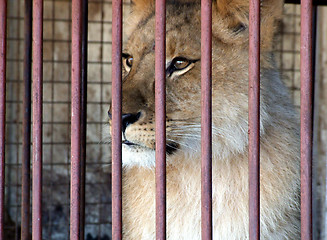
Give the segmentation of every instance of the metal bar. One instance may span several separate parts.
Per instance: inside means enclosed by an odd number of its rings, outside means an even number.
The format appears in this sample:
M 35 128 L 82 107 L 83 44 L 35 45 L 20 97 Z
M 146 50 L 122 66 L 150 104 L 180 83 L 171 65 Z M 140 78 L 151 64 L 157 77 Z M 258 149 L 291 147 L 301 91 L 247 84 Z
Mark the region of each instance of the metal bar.
M 113 0 L 112 3 L 112 239 L 117 240 L 122 239 L 122 127 L 121 123 L 122 115 L 122 68 L 121 70 L 122 62 L 122 0 Z
M 260 0 L 250 0 L 249 13 L 249 87 L 248 91 L 249 97 L 249 117 L 248 115 L 249 123 L 249 236 L 249 240 L 260 239 Z
M 312 0 L 302 0 L 301 3 L 301 64 L 301 135 L 301 240 L 307 240 L 312 239 L 312 138 L 312 84 L 312 11 Z
M 208 240 L 212 238 L 212 161 L 212 0 L 202 0 L 201 3 L 201 103 L 202 107 L 201 118 L 201 151 L 202 155 L 201 162 L 201 221 L 202 239 Z
M 155 171 L 156 193 L 156 240 L 162 240 L 166 239 L 166 82 L 165 84 L 166 76 L 165 68 L 166 54 L 166 41 L 165 37 L 166 27 L 166 0 L 156 0 L 155 13 L 156 21 L 155 28 L 155 108 L 156 130 L 155 132 L 156 136 L 156 166 Z
M 81 116 L 81 62 L 82 40 L 82 0 L 72 0 L 72 64 L 71 100 L 71 194 L 70 221 L 70 240 L 80 240 L 80 203 L 81 197 L 80 193 L 81 187 Z
M 80 214 L 80 239 L 82 240 L 84 239 L 85 223 L 85 182 L 86 176 L 85 178 L 86 172 L 86 135 L 87 127 L 86 129 L 87 123 L 87 56 L 88 46 L 87 42 L 88 38 L 88 0 L 82 0 L 82 51 L 81 56 L 82 60 L 81 65 L 82 70 L 81 75 L 81 191 Z
M 24 34 L 24 46 L 25 50 L 24 59 L 24 85 L 23 108 L 23 128 L 22 157 L 22 191 L 21 224 L 21 240 L 29 240 L 30 236 L 30 160 L 31 138 L 31 88 L 32 80 L 31 82 L 32 48 L 32 0 L 25 0 Z
M 7 0 L 0 0 L 0 240 L 4 240 L 4 210 L 5 178 L 5 130 L 6 108 L 6 101 L 5 103 L 6 97 L 6 46 L 7 14 Z
M 33 117 L 33 167 L 32 196 L 33 200 L 32 209 L 32 233 L 33 239 L 42 240 L 42 109 L 43 91 L 42 87 L 43 77 L 43 0 L 34 0 L 33 3 L 33 69 Z

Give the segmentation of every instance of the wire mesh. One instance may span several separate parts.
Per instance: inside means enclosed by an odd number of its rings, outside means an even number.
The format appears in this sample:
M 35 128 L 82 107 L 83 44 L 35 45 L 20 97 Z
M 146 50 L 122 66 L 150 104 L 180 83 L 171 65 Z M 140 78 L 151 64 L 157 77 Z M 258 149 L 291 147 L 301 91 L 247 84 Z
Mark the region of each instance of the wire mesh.
M 287 4 L 284 8 L 284 13 L 283 20 L 280 25 L 280 32 L 276 40 L 275 50 L 275 57 L 284 81 L 290 90 L 293 102 L 298 110 L 300 109 L 300 5 L 291 4 Z

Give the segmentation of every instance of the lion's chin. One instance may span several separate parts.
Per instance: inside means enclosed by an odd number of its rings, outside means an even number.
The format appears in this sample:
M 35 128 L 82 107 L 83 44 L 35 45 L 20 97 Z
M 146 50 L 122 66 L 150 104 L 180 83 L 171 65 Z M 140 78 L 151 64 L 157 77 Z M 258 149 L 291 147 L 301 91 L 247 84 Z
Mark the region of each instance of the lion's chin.
M 126 167 L 131 167 L 135 166 L 142 167 L 151 168 L 155 167 L 155 150 L 137 145 L 131 146 L 123 144 L 122 149 L 122 158 L 123 166 Z

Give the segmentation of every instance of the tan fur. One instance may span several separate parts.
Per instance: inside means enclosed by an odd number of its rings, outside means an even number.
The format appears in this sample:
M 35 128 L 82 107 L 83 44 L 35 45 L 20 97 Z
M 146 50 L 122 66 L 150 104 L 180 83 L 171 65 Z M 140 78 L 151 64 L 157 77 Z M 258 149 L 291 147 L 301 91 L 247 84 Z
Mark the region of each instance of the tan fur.
M 213 147 L 213 239 L 230 240 L 248 239 L 248 64 L 248 28 L 240 32 L 234 31 L 242 24 L 248 26 L 248 0 L 219 0 L 213 3 Z M 282 0 L 264 0 L 262 4 L 261 55 L 261 163 L 260 167 L 261 219 L 261 239 L 299 239 L 299 138 L 297 117 L 290 102 L 287 91 L 274 64 L 271 52 L 276 19 L 281 18 Z M 123 113 L 142 113 L 140 119 L 126 128 L 124 139 L 139 145 L 137 146 L 123 146 L 123 229 L 124 239 L 155 239 L 155 201 L 154 156 L 155 141 L 154 128 L 154 23 L 153 2 L 149 0 L 136 1 L 130 19 L 129 40 L 123 52 L 133 55 L 133 67 L 124 73 L 123 88 Z M 167 77 L 167 144 L 176 144 L 179 150 L 167 155 L 167 214 L 168 222 L 167 231 L 168 239 L 201 239 L 200 193 L 201 185 L 200 179 L 201 115 L 200 61 L 197 61 L 185 72 Z M 200 59 L 200 2 L 184 1 L 167 1 L 167 64 L 176 57 L 180 56 L 194 60 Z

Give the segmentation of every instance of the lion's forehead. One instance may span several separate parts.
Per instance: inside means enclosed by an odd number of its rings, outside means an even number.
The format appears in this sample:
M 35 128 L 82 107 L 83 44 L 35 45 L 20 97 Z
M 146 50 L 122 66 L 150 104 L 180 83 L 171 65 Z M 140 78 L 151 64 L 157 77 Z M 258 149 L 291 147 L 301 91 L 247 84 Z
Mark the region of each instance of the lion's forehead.
M 199 5 L 197 4 L 187 4 L 183 7 L 176 8 L 175 5 L 170 4 L 167 6 L 166 27 L 166 40 L 167 58 L 173 57 L 181 52 L 180 54 L 196 55 L 194 58 L 199 57 L 197 52 L 200 48 L 201 40 L 199 33 L 200 27 L 200 22 L 198 17 Z M 151 51 L 155 49 L 155 15 L 153 11 L 151 14 L 144 12 L 143 20 L 137 23 L 137 27 L 135 27 L 133 32 L 128 33 L 129 39 L 125 47 L 126 51 L 142 53 Z M 134 24 L 131 20 L 129 24 Z M 187 7 L 187 10 L 183 9 Z

